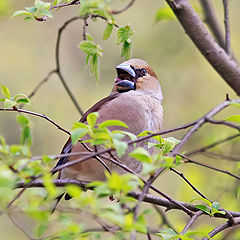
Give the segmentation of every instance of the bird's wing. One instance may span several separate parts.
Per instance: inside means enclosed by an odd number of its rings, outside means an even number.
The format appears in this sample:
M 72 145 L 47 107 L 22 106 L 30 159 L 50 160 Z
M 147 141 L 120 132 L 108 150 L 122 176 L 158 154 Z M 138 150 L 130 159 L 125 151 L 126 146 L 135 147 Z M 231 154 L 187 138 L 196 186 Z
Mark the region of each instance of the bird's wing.
M 110 96 L 104 98 L 91 107 L 87 112 L 86 111 L 82 117 L 81 116 L 80 122 L 86 122 L 88 114 L 93 113 L 91 112 L 96 112 L 100 110 L 102 106 L 111 101 L 120 95 L 118 94 L 120 93 L 116 93 L 109 95 Z M 72 147 L 71 138 L 69 138 L 67 142 L 65 144 L 62 150 L 61 154 L 64 154 L 71 153 L 72 149 Z M 69 157 L 63 157 L 59 159 L 59 160 L 54 168 L 55 168 L 61 165 L 66 163 L 68 161 Z

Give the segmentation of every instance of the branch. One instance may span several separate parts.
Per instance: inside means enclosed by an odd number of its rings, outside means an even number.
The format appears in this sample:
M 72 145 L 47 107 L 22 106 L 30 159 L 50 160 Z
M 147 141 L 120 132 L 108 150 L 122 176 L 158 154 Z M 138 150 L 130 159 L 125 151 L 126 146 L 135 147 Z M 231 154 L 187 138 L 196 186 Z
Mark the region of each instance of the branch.
M 165 0 L 169 5 L 173 11 L 186 32 L 189 36 L 195 45 L 218 73 L 235 92 L 240 96 L 240 69 L 236 62 L 217 44 L 212 36 L 208 31 L 202 22 L 197 14 L 192 7 L 188 0 Z
M 113 10 L 109 12 L 113 15 L 115 15 L 120 14 L 125 11 L 129 8 L 134 4 L 135 0 L 131 0 L 127 6 L 120 10 Z
M 225 108 L 229 106 L 231 102 L 232 103 L 240 103 L 240 100 L 225 100 L 225 101 L 217 106 L 211 110 L 206 114 L 202 117 L 197 120 L 195 125 L 187 132 L 179 144 L 174 148 L 172 152 L 172 156 L 175 156 L 177 152 L 179 152 L 181 148 L 193 134 L 195 132 L 205 123 L 207 122 L 211 122 L 215 124 L 218 124 L 218 122 L 210 119 L 213 117 Z M 225 125 L 229 125 L 228 122 L 224 122 Z M 233 127 L 235 128 L 236 126 L 231 125 L 231 127 Z M 223 124 L 222 122 L 221 120 L 221 124 Z
M 72 2 L 60 4 L 58 5 L 52 5 L 49 10 L 62 8 L 63 7 L 71 6 L 75 5 L 79 5 L 80 3 L 80 1 L 78 0 L 73 0 Z
M 160 206 L 165 207 L 169 210 L 172 209 L 181 209 L 181 208 L 170 201 L 166 199 L 148 194 L 144 194 L 143 201 L 143 202 L 155 204 Z M 52 182 L 58 187 L 63 187 L 70 184 L 76 185 L 86 190 L 93 190 L 93 187 L 88 186 L 89 182 L 75 179 L 57 179 Z M 189 210 L 189 211 L 198 212 L 199 210 L 192 204 L 175 200 L 178 204 L 183 206 Z M 42 180 L 37 179 L 28 184 L 28 188 L 39 187 L 44 187 L 43 182 Z M 130 192 L 128 195 L 138 200 L 142 193 L 143 192 Z M 226 211 L 230 214 L 235 218 L 240 216 L 240 212 L 232 211 Z M 19 181 L 21 182 L 17 183 L 16 188 L 22 188 L 26 185 L 23 181 Z M 224 214 L 215 214 L 214 217 L 221 218 L 229 218 Z M 203 214 L 207 215 L 208 214 L 204 212 Z
M 153 205 L 154 208 L 161 217 L 162 218 L 162 222 L 161 226 L 164 225 L 165 225 L 170 228 L 174 230 L 174 232 L 178 233 L 178 232 L 172 224 L 171 224 L 166 215 L 162 210 L 162 209 L 154 204 Z
M 211 166 L 207 164 L 202 163 L 192 159 L 184 155 L 178 153 L 177 155 L 181 156 L 183 158 L 187 160 L 183 162 L 186 163 L 193 163 L 207 168 L 223 173 L 235 178 L 239 180 L 240 180 L 240 176 L 238 176 L 228 171 L 224 170 Z
M 228 156 L 221 154 L 213 152 L 206 151 L 201 154 L 206 155 L 204 156 L 217 159 L 231 161 L 237 162 L 240 161 L 240 157 L 236 157 Z
M 184 235 L 192 225 L 197 219 L 197 218 L 203 214 L 203 211 L 199 211 L 195 213 L 184 228 L 180 234 Z
M 205 152 L 205 151 L 214 147 L 223 143 L 227 142 L 240 136 L 239 132 L 238 134 L 233 135 L 221 140 L 215 142 L 211 144 L 200 148 L 192 151 L 185 154 L 185 156 L 191 156 L 196 154 L 199 153 Z
M 234 219 L 235 223 L 233 224 L 228 221 L 225 223 L 217 227 L 207 234 L 208 235 L 201 239 L 204 240 L 209 240 L 209 236 L 211 238 L 220 232 L 230 227 L 235 226 L 240 224 L 240 217 L 238 217 Z
M 46 120 L 55 126 L 60 130 L 68 134 L 69 135 L 71 135 L 71 133 L 67 130 L 63 128 L 55 122 L 46 116 L 47 115 L 36 113 L 37 112 L 26 111 L 28 110 L 19 109 L 15 107 L 16 108 L 8 108 L 6 109 L 0 108 L 0 111 L 15 112 L 25 113 L 31 115 L 36 116 L 42 118 Z
M 229 18 L 229 14 L 228 1 L 230 0 L 223 0 L 224 16 L 225 33 L 225 45 L 224 49 L 225 49 L 228 55 L 231 55 L 231 51 L 230 34 L 230 29 Z
M 55 69 L 51 71 L 50 71 L 44 79 L 39 83 L 38 84 L 28 96 L 29 99 L 32 98 L 43 84 L 46 83 L 53 74 L 56 73 L 56 69 Z M 22 108 L 22 105 L 19 107 Z
M 213 202 L 210 200 L 204 195 L 194 186 L 193 185 L 183 174 L 184 173 L 181 173 L 175 169 L 174 168 L 170 168 L 170 170 L 174 172 L 182 178 L 183 178 L 184 181 L 187 182 L 188 185 L 197 193 L 203 198 L 209 200 L 207 201 Z
M 61 72 L 60 67 L 60 60 L 59 56 L 60 46 L 60 42 L 62 34 L 62 33 L 67 26 L 71 23 L 77 20 L 83 20 L 83 17 L 79 16 L 80 17 L 74 17 L 65 22 L 62 27 L 58 30 L 58 33 L 56 45 L 56 51 L 55 55 L 56 61 L 56 72 L 58 75 L 65 89 L 72 101 L 75 106 L 80 114 L 83 115 L 83 112 L 77 101 L 73 95 L 64 78 Z
M 200 0 L 200 2 L 204 11 L 205 19 L 205 21 L 208 25 L 211 31 L 215 37 L 221 47 L 224 48 L 225 43 L 224 40 L 223 34 L 218 21 L 213 7 L 212 2 L 211 0 Z

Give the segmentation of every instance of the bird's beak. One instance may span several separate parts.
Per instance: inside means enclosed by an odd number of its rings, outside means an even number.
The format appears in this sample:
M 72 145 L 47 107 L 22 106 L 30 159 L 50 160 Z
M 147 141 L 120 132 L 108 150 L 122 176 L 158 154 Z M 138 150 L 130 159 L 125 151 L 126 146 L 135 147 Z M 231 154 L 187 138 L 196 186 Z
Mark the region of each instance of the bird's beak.
M 135 90 L 136 86 L 135 85 L 135 80 L 136 74 L 133 68 L 128 64 L 121 64 L 117 66 L 116 65 L 117 75 L 118 75 L 115 81 L 115 84 L 118 92 L 126 92 L 131 90 Z

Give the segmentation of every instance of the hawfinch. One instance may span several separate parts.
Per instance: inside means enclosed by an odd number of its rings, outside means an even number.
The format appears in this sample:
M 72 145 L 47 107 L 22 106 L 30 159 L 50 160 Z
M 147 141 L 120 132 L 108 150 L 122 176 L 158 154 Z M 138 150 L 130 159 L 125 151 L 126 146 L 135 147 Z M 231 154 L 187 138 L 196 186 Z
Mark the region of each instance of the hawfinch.
M 99 112 L 98 123 L 111 119 L 116 119 L 122 121 L 127 124 L 129 128 L 124 130 L 137 135 L 146 130 L 157 132 L 162 129 L 163 110 L 161 105 L 162 97 L 161 87 L 157 77 L 153 70 L 145 61 L 138 59 L 132 59 L 127 61 L 126 61 L 116 67 L 117 74 L 112 91 L 108 97 L 104 98 L 98 102 L 85 113 L 80 120 L 80 122 L 86 122 L 87 115 L 92 112 Z M 95 159 L 90 159 L 85 162 L 70 166 L 64 169 L 60 172 L 60 178 L 70 178 L 88 181 L 105 180 L 104 172 L 106 171 L 105 167 Z M 141 171 L 142 167 L 141 163 L 136 160 L 129 157 L 128 153 L 134 149 L 130 147 L 125 155 L 121 158 L 119 160 L 133 170 L 138 173 Z M 62 153 L 79 152 L 87 152 L 80 142 L 73 146 L 72 146 L 70 138 L 63 148 Z M 70 157 L 62 157 L 57 164 L 57 166 L 81 157 L 77 156 Z M 105 162 L 111 170 L 123 174 L 124 170 L 106 161 Z M 111 127 L 110 130 L 123 130 L 119 127 Z M 140 146 L 145 146 L 146 144 L 140 142 Z M 128 141 L 130 140 L 127 136 L 124 140 Z M 82 139 L 84 140 L 88 138 L 87 137 Z

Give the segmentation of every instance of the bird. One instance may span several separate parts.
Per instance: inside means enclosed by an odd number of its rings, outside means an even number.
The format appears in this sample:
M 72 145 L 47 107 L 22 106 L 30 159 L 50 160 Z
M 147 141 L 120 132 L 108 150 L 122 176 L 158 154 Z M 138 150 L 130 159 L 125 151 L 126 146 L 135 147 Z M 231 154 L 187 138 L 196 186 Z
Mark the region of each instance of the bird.
M 163 114 L 162 101 L 163 97 L 161 87 L 157 76 L 145 60 L 138 59 L 130 59 L 116 66 L 116 71 L 117 75 L 114 81 L 113 87 L 110 95 L 104 98 L 91 107 L 81 118 L 79 121 L 85 123 L 88 115 L 93 112 L 98 112 L 98 118 L 97 123 L 112 119 L 120 120 L 128 125 L 127 131 L 137 135 L 144 131 L 152 131 L 156 132 L 162 130 Z M 82 180 L 87 181 L 94 181 L 98 180 L 102 181 L 106 180 L 105 173 L 106 169 L 95 157 L 84 162 L 69 166 L 61 170 L 59 174 L 59 179 L 65 179 L 65 178 Z M 130 146 L 124 156 L 118 160 L 123 163 L 136 173 L 140 173 L 142 169 L 142 164 L 138 161 L 128 156 L 128 153 L 133 150 L 133 146 Z M 76 145 L 72 145 L 70 137 L 62 149 L 61 154 L 80 152 L 87 152 L 83 145 L 79 141 Z M 78 159 L 80 156 L 73 156 L 69 157 L 62 157 L 58 162 L 55 167 L 61 166 L 64 163 Z M 106 160 L 106 163 L 111 171 L 115 171 L 120 174 L 126 173 L 123 169 L 113 164 L 109 164 Z M 112 130 L 120 129 L 117 126 L 113 126 L 109 129 Z M 146 143 L 139 143 L 139 145 L 145 147 Z M 65 195 L 65 199 L 69 199 L 69 196 Z M 123 140 L 127 141 L 127 135 Z

